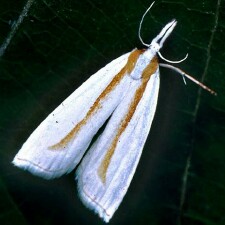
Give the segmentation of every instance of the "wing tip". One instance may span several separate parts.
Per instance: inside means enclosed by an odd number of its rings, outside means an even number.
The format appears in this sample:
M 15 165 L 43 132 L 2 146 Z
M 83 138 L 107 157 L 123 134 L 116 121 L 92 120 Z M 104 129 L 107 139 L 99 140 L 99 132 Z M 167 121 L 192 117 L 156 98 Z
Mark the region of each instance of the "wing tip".
M 54 174 L 53 172 L 49 171 L 47 171 L 43 168 L 42 168 L 36 164 L 35 164 L 28 160 L 23 158 L 20 158 L 17 154 L 12 161 L 11 163 L 15 166 L 19 168 L 29 172 L 34 175 L 45 179 L 48 180 L 61 176 L 56 173 Z
M 28 163 L 24 160 L 20 160 L 19 156 L 18 158 L 17 156 L 18 155 L 16 155 L 11 163 L 15 166 L 20 168 L 24 170 L 27 170 L 28 166 Z
M 106 212 L 106 208 L 105 210 L 97 201 L 95 201 L 94 197 L 92 197 L 85 192 L 83 183 L 80 180 L 80 178 L 79 173 L 76 177 L 77 182 L 78 194 L 79 197 L 81 201 L 88 209 L 92 210 L 106 223 L 108 223 L 114 214 Z

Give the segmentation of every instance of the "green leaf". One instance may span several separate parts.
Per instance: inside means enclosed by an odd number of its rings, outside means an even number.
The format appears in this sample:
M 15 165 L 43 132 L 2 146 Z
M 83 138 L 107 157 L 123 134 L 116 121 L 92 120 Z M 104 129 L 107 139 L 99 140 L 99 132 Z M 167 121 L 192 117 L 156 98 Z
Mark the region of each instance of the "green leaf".
M 34 225 L 47 224 L 103 224 L 94 213 L 84 207 L 77 196 L 73 173 L 52 181 L 46 181 L 14 167 L 11 163 L 14 156 L 31 133 L 47 115 L 90 76 L 112 60 L 136 47 L 143 48 L 138 38 L 138 28 L 141 17 L 151 2 L 147 1 L 117 1 L 73 0 L 15 1 L 10 0 L 0 2 L 0 88 L 1 92 L 0 99 L 1 106 L 0 123 L 1 135 L 0 179 L 1 200 L 0 225 L 12 224 L 19 225 L 30 224 Z M 203 0 L 199 1 L 189 0 L 158 0 L 145 18 L 141 34 L 145 42 L 150 43 L 165 24 L 175 17 L 178 22 L 177 27 L 165 43 L 161 53 L 170 60 L 179 60 L 189 53 L 188 59 L 177 66 L 206 84 L 219 94 L 216 98 L 189 81 L 186 87 L 183 83 L 181 77 L 174 72 L 164 68 L 160 68 L 161 82 L 158 104 L 154 121 L 137 170 L 128 192 L 110 224 L 133 224 L 220 225 L 225 224 L 224 210 L 225 194 L 225 131 L 225 81 L 224 77 L 225 67 L 224 60 L 225 20 L 224 16 L 225 2 L 220 0 Z

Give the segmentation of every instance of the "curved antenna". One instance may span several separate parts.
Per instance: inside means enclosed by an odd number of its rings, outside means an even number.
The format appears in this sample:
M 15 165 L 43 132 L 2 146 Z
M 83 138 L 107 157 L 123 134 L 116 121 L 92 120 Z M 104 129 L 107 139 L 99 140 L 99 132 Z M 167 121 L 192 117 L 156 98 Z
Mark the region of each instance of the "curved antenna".
M 138 33 L 139 39 L 143 45 L 144 45 L 148 47 L 150 46 L 150 44 L 146 44 L 143 40 L 140 33 L 141 33 L 142 24 L 144 19 L 144 18 L 155 2 L 153 2 L 148 8 L 143 15 L 139 25 L 139 28 Z
M 162 56 L 162 55 L 159 51 L 158 53 L 159 57 L 165 61 L 169 63 L 176 64 L 176 63 L 180 63 L 186 60 L 188 56 L 188 52 L 186 55 L 183 59 L 177 61 L 173 61 L 169 60 Z

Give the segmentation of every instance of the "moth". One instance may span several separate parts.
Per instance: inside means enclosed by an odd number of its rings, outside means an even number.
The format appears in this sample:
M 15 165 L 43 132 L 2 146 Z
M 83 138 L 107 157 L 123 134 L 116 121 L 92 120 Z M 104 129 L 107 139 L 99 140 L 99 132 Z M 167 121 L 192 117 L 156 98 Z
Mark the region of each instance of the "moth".
M 81 200 L 87 207 L 94 210 L 105 222 L 109 222 L 115 212 L 119 206 L 129 187 L 137 166 L 155 114 L 158 97 L 160 80 L 159 75 L 159 66 L 167 67 L 175 70 L 183 76 L 191 79 L 205 89 L 214 94 L 216 93 L 179 69 L 171 65 L 163 63 L 159 64 L 157 55 L 166 60 L 159 52 L 168 36 L 169 36 L 177 24 L 176 19 L 170 22 L 162 28 L 161 32 L 155 37 L 149 45 L 144 43 L 141 38 L 140 33 L 142 22 L 146 14 L 152 6 L 154 1 L 144 14 L 141 20 L 139 30 L 139 37 L 141 41 L 148 48 L 140 50 L 136 49 L 119 57 L 108 64 L 93 75 L 76 90 L 45 119 L 34 131 L 23 145 L 13 160 L 13 164 L 36 175 L 46 179 L 51 179 L 59 177 L 64 174 L 69 173 L 79 164 L 76 173 L 76 178 L 78 186 L 78 192 Z M 107 120 L 107 124 L 103 132 L 92 145 L 86 154 L 86 152 L 94 136 Z

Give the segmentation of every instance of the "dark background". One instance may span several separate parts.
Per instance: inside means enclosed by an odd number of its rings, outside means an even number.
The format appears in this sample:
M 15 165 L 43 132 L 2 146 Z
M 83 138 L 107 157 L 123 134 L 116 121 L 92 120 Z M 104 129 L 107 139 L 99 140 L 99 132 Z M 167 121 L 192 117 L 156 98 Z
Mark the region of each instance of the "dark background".
M 0 80 L 0 147 L 0 225 L 47 225 L 60 224 L 64 225 L 103 224 L 101 220 L 83 205 L 77 195 L 76 185 L 73 172 L 56 180 L 46 181 L 14 167 L 11 163 L 14 156 L 31 133 L 47 115 L 92 74 L 114 59 L 136 47 L 142 48 L 137 33 L 141 16 L 152 1 L 118 0 L 58 0 L 28 1 L 1 0 L 0 5 Z M 177 27 L 160 52 L 171 61 L 181 59 L 188 52 L 190 57 L 178 66 L 217 91 L 217 97 L 211 95 L 191 82 L 185 87 L 180 76 L 167 69 L 161 68 L 161 84 L 156 115 L 136 173 L 126 196 L 109 224 L 182 225 L 220 225 L 225 224 L 225 80 L 225 2 L 221 0 L 158 0 L 144 21 L 142 32 L 143 39 L 149 43 L 165 24 L 175 17 L 178 21 Z

